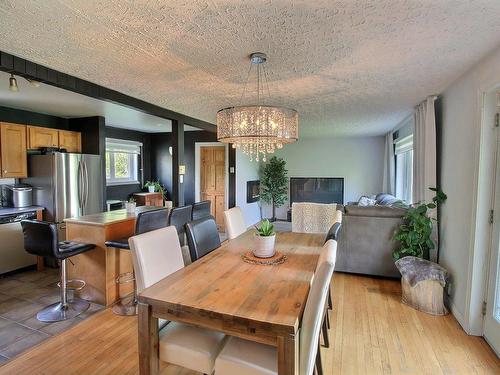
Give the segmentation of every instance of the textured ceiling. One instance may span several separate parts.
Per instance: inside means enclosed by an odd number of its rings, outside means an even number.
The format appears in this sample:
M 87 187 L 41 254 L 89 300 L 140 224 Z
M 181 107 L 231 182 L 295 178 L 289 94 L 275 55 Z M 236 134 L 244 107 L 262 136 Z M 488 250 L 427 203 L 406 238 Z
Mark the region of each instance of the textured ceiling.
M 0 92 L 0 106 L 25 110 L 67 118 L 94 116 L 105 116 L 106 126 L 137 130 L 144 132 L 154 133 L 171 132 L 171 121 L 144 113 L 134 109 L 109 102 L 103 101 L 48 85 L 42 84 L 38 87 L 33 86 L 20 76 L 16 78 L 20 92 L 11 92 L 7 84 L 10 75 L 0 71 Z M 185 125 L 184 131 L 195 131 L 200 129 Z
M 296 108 L 300 113 L 301 135 L 372 135 L 385 133 L 410 112 L 412 107 L 427 95 L 439 93 L 455 78 L 500 43 L 500 1 L 433 0 L 321 1 L 170 0 L 166 1 L 136 0 L 48 0 L 40 1 L 0 0 L 0 49 L 173 110 L 212 122 L 218 109 L 238 103 L 248 70 L 247 54 L 263 50 L 269 57 L 271 103 Z

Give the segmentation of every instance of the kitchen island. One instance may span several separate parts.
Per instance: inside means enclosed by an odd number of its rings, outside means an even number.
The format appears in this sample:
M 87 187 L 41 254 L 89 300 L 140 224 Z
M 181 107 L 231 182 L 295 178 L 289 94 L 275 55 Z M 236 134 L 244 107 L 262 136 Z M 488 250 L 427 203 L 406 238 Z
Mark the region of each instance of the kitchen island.
M 72 257 L 68 263 L 68 279 L 79 279 L 85 281 L 87 285 L 76 294 L 82 298 L 102 305 L 109 306 L 113 304 L 121 298 L 133 292 L 133 283 L 117 284 L 116 279 L 121 274 L 133 271 L 133 265 L 130 251 L 113 248 L 109 248 L 104 245 L 106 241 L 129 237 L 135 235 L 135 224 L 137 215 L 141 212 L 149 210 L 157 210 L 159 207 L 143 206 L 136 208 L 135 213 L 129 213 L 124 209 L 65 219 L 66 227 L 66 239 L 95 244 L 95 249 Z

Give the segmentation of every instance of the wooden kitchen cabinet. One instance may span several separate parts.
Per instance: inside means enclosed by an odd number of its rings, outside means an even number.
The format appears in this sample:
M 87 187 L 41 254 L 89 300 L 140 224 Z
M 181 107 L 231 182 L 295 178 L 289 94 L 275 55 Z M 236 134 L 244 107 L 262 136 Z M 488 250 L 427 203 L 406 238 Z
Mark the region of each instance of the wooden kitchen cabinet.
M 28 126 L 28 149 L 37 149 L 43 147 L 59 147 L 59 134 L 57 129 L 48 128 L 33 126 Z
M 59 130 L 59 148 L 64 148 L 68 152 L 72 152 L 81 153 L 81 133 L 73 131 Z
M 1 157 L 0 161 L 1 165 L 1 176 L 4 178 L 23 178 L 27 177 L 27 162 L 26 125 L 22 125 L 2 122 L 0 125 L 0 151 Z

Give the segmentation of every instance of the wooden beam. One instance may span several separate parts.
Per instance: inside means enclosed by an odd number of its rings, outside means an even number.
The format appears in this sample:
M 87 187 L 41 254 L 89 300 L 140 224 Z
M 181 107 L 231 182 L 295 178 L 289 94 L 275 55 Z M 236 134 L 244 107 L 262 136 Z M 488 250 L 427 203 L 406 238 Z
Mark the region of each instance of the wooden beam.
M 183 121 L 172 120 L 172 187 L 173 205 L 176 207 L 180 207 L 184 205 L 184 176 L 179 173 L 180 166 L 184 166 L 184 125 Z
M 232 144 L 229 144 L 229 148 L 228 165 L 229 168 L 228 173 L 229 179 L 228 184 L 229 189 L 228 204 L 228 208 L 236 207 L 236 149 L 232 148 Z
M 182 114 L 167 109 L 141 100 L 102 86 L 93 83 L 62 72 L 57 71 L 35 63 L 20 57 L 14 56 L 6 52 L 0 51 L 0 70 L 57 87 L 101 100 L 117 104 L 134 109 L 155 116 L 167 119 L 180 121 L 197 128 L 212 132 L 216 132 L 216 126 L 211 123 Z

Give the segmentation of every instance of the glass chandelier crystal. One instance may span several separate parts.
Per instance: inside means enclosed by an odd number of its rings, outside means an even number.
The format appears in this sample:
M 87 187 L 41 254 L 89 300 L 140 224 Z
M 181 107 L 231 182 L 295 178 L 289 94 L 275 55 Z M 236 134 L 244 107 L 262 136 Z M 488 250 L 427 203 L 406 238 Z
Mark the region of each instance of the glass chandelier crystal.
M 250 160 L 266 161 L 266 155 L 272 153 L 286 144 L 295 142 L 298 138 L 298 114 L 295 110 L 283 107 L 264 105 L 260 103 L 261 91 L 263 95 L 264 87 L 261 78 L 263 74 L 267 85 L 267 90 L 269 94 L 269 87 L 267 81 L 267 73 L 263 66 L 267 56 L 262 53 L 253 53 L 250 58 L 252 64 L 249 71 L 249 76 L 253 65 L 257 65 L 257 105 L 241 105 L 222 109 L 217 112 L 217 137 L 220 142 L 232 143 L 234 148 L 240 149 L 246 154 L 250 156 Z M 242 101 L 245 93 L 246 84 L 242 96 Z

